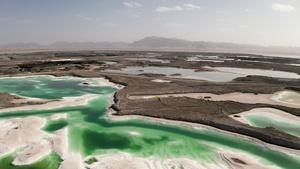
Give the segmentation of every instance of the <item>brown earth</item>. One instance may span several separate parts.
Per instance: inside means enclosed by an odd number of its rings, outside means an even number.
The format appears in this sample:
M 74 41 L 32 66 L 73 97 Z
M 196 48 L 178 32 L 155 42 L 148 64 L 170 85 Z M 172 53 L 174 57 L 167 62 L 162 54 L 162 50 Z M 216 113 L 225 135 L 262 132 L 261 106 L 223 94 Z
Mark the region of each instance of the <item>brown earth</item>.
M 300 91 L 300 79 L 273 78 L 260 76 L 249 76 L 235 79 L 230 82 L 214 82 L 199 80 L 170 78 L 159 74 L 130 75 L 107 73 L 101 71 L 105 69 L 119 69 L 128 66 L 164 66 L 196 69 L 200 71 L 208 71 L 202 66 L 222 67 L 256 68 L 270 70 L 276 70 L 292 72 L 300 74 L 300 67 L 288 64 L 300 64 L 300 59 L 293 59 L 273 57 L 266 57 L 258 55 L 248 55 L 249 57 L 241 57 L 241 54 L 200 53 L 168 52 L 159 52 L 155 59 L 166 59 L 171 61 L 171 63 L 164 63 L 135 60 L 128 60 L 125 58 L 141 58 L 146 57 L 148 52 L 112 51 L 79 51 L 77 52 L 41 52 L 26 54 L 10 54 L 0 55 L 0 73 L 3 76 L 12 76 L 45 74 L 59 76 L 98 77 L 104 77 L 115 83 L 121 84 L 126 87 L 118 91 L 114 96 L 115 104 L 111 107 L 116 110 L 115 115 L 139 115 L 198 123 L 241 134 L 257 138 L 265 142 L 296 149 L 300 149 L 300 139 L 296 137 L 274 129 L 275 128 L 256 128 L 239 122 L 228 117 L 228 115 L 242 112 L 255 108 L 267 107 L 279 109 L 300 117 L 300 110 L 277 105 L 259 104 L 247 104 L 229 101 L 211 101 L 207 99 L 196 99 L 184 97 L 155 98 L 149 99 L 138 99 L 134 100 L 128 99 L 128 96 L 139 95 L 171 94 L 188 93 L 206 93 L 223 94 L 235 92 L 262 94 L 270 94 L 287 89 L 296 91 Z M 190 56 L 202 54 L 204 59 L 217 55 L 219 56 L 218 60 L 227 59 L 222 62 L 190 62 L 184 61 Z M 11 103 L 9 98 L 13 96 L 7 94 L 0 94 L 0 107 L 4 107 L 19 106 Z M 151 82 L 155 79 L 162 79 L 172 81 L 169 83 L 163 83 Z M 106 64 L 105 61 L 115 61 L 119 64 L 112 65 Z

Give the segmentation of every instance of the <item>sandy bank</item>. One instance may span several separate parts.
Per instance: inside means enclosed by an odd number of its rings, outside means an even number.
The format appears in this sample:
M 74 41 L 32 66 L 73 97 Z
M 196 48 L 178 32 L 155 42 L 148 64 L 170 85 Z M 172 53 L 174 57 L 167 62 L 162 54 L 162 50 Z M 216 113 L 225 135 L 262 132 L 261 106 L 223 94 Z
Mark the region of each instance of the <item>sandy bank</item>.
M 17 149 L 22 147 L 26 147 L 25 150 L 18 152 L 17 156 L 12 163 L 15 165 L 27 165 L 35 162 L 50 154 L 54 150 L 63 160 L 72 161 L 79 161 L 69 166 L 61 168 L 75 168 L 71 166 L 81 164 L 81 158 L 75 160 L 74 158 L 68 150 L 68 129 L 66 128 L 59 130 L 52 134 L 46 132 L 42 130 L 46 123 L 46 119 L 38 117 L 31 116 L 24 118 L 17 118 L 6 120 L 0 120 L 0 125 L 2 126 L 0 129 L 0 157 L 13 152 Z
M 28 145 L 28 147 L 23 151 L 19 153 L 12 163 L 12 164 L 17 165 L 27 165 L 32 163 L 40 159 L 45 156 L 49 155 L 52 150 L 52 146 L 51 146 L 50 142 L 49 142 L 45 140 L 41 140 L 38 142 L 34 142 Z
M 234 152 L 227 150 L 223 150 L 219 152 L 220 159 L 221 161 L 217 164 L 208 163 L 201 161 L 196 160 L 192 160 L 185 158 L 180 158 L 161 160 L 156 159 L 152 157 L 144 158 L 133 157 L 130 153 L 120 152 L 114 155 L 109 155 L 89 156 L 84 158 L 83 160 L 86 161 L 92 158 L 96 159 L 95 163 L 89 164 L 85 163 L 85 167 L 93 169 L 112 169 L 110 168 L 117 169 L 158 169 L 175 168 L 194 169 L 198 168 L 207 169 L 251 169 L 255 168 L 264 169 L 279 169 L 279 167 L 268 165 L 262 164 L 258 158 L 249 155 L 241 152 Z
M 32 163 L 48 155 L 51 151 L 55 150 L 53 147 L 53 142 L 50 140 L 55 136 L 40 129 L 46 124 L 46 119 L 37 117 L 30 116 L 32 117 L 21 118 L 17 118 L 6 120 L 0 120 L 0 124 L 5 127 L 1 127 L 0 132 L 0 152 L 1 156 L 14 152 L 17 148 L 26 147 L 26 149 L 18 153 L 17 157 L 14 159 L 13 164 L 16 165 L 27 165 Z
M 300 108 L 300 104 L 292 104 L 284 102 L 280 102 L 277 98 L 285 91 L 280 91 L 282 92 L 277 92 L 273 94 L 262 94 L 242 93 L 233 93 L 218 95 L 210 93 L 191 93 L 175 94 L 157 95 L 137 96 L 129 96 L 129 99 L 146 99 L 156 97 L 164 98 L 169 97 L 188 97 L 198 99 L 203 99 L 215 101 L 233 101 L 243 103 L 253 104 L 260 103 L 276 105 L 279 105 L 294 108 Z
M 64 114 L 55 114 L 50 116 L 51 121 L 52 120 L 65 119 L 67 118 L 67 113 L 62 113 Z
M 159 160 L 152 157 L 145 158 L 133 157 L 130 153 L 120 152 L 114 155 L 107 155 L 91 156 L 84 158 L 85 161 L 91 158 L 94 158 L 98 161 L 89 165 L 85 163 L 85 167 L 87 167 L 93 169 L 166 169 L 175 168 L 194 169 L 198 168 L 209 169 L 227 169 L 230 167 L 227 167 L 225 163 L 215 164 L 206 163 L 194 160 L 192 160 L 184 158 L 180 158 L 163 160 Z
M 222 160 L 227 163 L 228 166 L 233 169 L 255 169 L 253 168 L 262 169 L 280 169 L 280 168 L 275 166 L 265 165 L 261 164 L 258 159 L 252 156 L 248 155 L 244 153 L 240 153 L 229 151 L 222 151 L 218 153 L 220 154 L 219 155 Z
M 152 82 L 163 83 L 170 83 L 172 81 L 160 79 L 153 79 L 155 80 L 151 80 Z
M 90 95 L 86 95 L 75 97 L 65 97 L 62 99 L 58 101 L 54 101 L 45 103 L 46 104 L 32 105 L 28 105 L 19 107 L 15 107 L 2 109 L 1 108 L 0 113 L 7 112 L 17 111 L 32 110 L 45 110 L 57 108 L 66 107 L 78 106 L 82 105 L 86 105 L 88 102 L 89 101 L 94 99 L 98 96 L 89 94 Z

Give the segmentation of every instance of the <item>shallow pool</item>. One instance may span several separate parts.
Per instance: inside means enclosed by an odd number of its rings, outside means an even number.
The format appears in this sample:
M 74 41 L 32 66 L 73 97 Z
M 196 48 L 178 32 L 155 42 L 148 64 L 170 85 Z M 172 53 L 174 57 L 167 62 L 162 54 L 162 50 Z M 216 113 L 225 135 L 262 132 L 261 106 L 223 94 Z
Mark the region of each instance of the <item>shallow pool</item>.
M 217 82 L 230 81 L 238 77 L 243 77 L 244 75 L 237 74 L 233 73 L 219 72 L 197 72 L 196 73 L 194 69 L 182 69 L 170 67 L 128 67 L 121 70 L 104 70 L 104 72 L 116 73 L 137 75 L 145 73 L 159 74 L 163 74 L 168 76 L 176 74 L 182 74 L 180 75 L 176 75 L 171 77 L 177 78 L 198 79 L 202 80 L 217 81 Z
M 170 60 L 155 59 L 153 58 L 127 58 L 127 60 L 131 60 L 144 61 L 156 62 L 165 63 L 170 63 Z
M 211 69 L 215 70 L 228 72 L 241 74 L 242 75 L 252 75 L 265 76 L 277 78 L 292 78 L 299 79 L 300 77 L 298 74 L 294 73 L 279 71 L 270 70 L 254 69 L 239 68 L 223 67 L 208 67 Z
M 252 126 L 261 128 L 272 127 L 278 130 L 282 131 L 300 138 L 300 126 L 299 122 L 295 121 L 287 120 L 289 119 L 280 118 L 272 117 L 267 115 L 257 114 L 250 114 L 243 117 L 252 125 Z
M 275 98 L 278 100 L 278 101 L 290 104 L 295 104 L 300 105 L 300 94 L 299 92 L 285 91 L 281 93 Z

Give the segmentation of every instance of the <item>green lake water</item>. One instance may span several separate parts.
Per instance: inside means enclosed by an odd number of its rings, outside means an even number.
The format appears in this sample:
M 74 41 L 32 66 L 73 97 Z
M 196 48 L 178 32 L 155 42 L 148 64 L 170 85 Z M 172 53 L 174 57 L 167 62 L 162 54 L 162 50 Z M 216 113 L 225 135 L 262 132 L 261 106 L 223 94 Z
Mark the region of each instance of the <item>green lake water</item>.
M 273 127 L 277 129 L 300 138 L 300 124 L 295 122 L 291 122 L 273 118 L 268 116 L 257 114 L 250 114 L 243 117 L 252 125 L 252 126 L 262 128 L 269 127 Z
M 252 142 L 206 130 L 198 130 L 183 126 L 169 125 L 142 120 L 134 120 L 114 121 L 104 118 L 108 112 L 110 95 L 117 91 L 116 88 L 108 86 L 86 86 L 80 85 L 84 82 L 97 84 L 96 80 L 88 79 L 62 78 L 56 78 L 40 76 L 38 77 L 0 79 L 0 92 L 7 92 L 29 97 L 45 99 L 58 99 L 69 96 L 79 96 L 87 94 L 93 94 L 99 96 L 84 106 L 65 107 L 48 110 L 40 110 L 20 111 L 0 113 L 0 119 L 20 118 L 31 116 L 37 116 L 46 118 L 48 123 L 42 130 L 51 133 L 68 126 L 69 134 L 69 148 L 71 151 L 80 152 L 84 158 L 91 155 L 114 154 L 121 152 L 126 152 L 131 154 L 135 157 L 152 157 L 158 160 L 172 159 L 177 158 L 189 158 L 203 164 L 209 163 L 213 164 L 217 164 L 221 162 L 218 155 L 218 151 L 223 150 L 230 150 L 236 152 L 243 152 L 258 158 L 262 164 L 273 165 L 288 169 L 298 169 L 300 165 L 300 158 L 288 156 L 288 155 L 262 147 Z M 56 168 L 62 160 L 54 153 L 51 154 L 32 165 L 41 166 L 40 169 L 49 164 L 50 168 Z M 0 158 L 0 166 L 9 166 L 9 168 L 22 168 L 19 166 L 15 166 L 9 165 L 16 154 L 11 154 Z M 67 113 L 67 119 L 63 119 L 51 121 L 49 117 L 54 114 L 60 113 Z M 31 165 L 23 167 L 30 168 Z

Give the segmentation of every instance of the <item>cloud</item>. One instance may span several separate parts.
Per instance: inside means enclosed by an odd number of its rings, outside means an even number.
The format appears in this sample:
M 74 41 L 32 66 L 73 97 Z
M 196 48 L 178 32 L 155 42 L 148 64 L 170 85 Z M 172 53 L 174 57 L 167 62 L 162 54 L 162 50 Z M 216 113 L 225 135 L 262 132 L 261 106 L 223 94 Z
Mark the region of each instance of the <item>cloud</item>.
M 156 8 L 156 11 L 160 12 L 164 12 L 177 11 L 182 11 L 185 9 L 179 6 L 176 6 L 172 8 L 166 7 L 160 7 Z
M 156 10 L 158 12 L 163 12 L 178 11 L 191 10 L 198 9 L 202 9 L 200 8 L 202 7 L 191 4 L 183 4 L 185 5 L 181 6 L 178 5 L 174 7 L 157 7 Z
M 251 12 L 251 10 L 249 9 L 245 9 L 245 12 Z
M 184 4 L 184 7 L 189 10 L 196 9 L 202 9 L 200 8 L 202 7 L 191 4 Z
M 275 3 L 271 5 L 272 9 L 276 11 L 283 12 L 289 12 L 296 11 L 296 9 L 292 6 L 288 4 L 287 5 L 276 3 Z
M 124 2 L 123 5 L 130 8 L 137 8 L 142 6 L 140 3 L 136 2 Z

